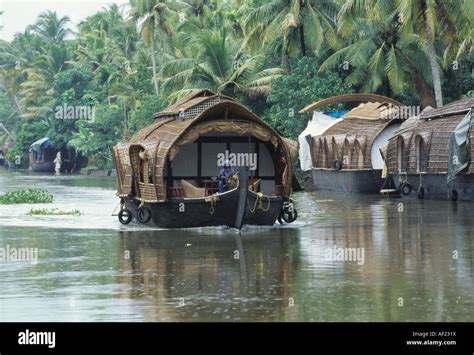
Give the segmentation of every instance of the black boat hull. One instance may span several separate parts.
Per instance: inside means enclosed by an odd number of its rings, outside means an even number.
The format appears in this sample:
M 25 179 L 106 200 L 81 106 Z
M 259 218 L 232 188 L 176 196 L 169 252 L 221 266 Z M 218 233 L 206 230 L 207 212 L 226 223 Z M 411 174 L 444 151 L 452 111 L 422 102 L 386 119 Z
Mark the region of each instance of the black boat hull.
M 422 179 L 423 193 L 419 194 L 420 188 L 420 175 L 403 175 L 403 176 L 394 173 L 393 178 L 396 189 L 400 190 L 402 181 L 406 181 L 410 184 L 411 188 L 410 194 L 399 194 L 404 198 L 414 198 L 434 200 L 449 200 L 470 201 L 474 201 L 474 175 L 460 175 L 448 187 L 446 174 L 423 174 Z M 454 189 L 456 192 L 452 193 Z
M 381 176 L 381 170 L 333 170 L 313 169 L 312 171 L 314 186 L 316 190 L 322 190 L 343 192 L 352 193 L 375 194 L 381 190 L 384 184 L 384 180 Z
M 257 194 L 249 191 L 247 194 L 247 198 L 243 222 L 244 225 L 273 225 L 278 217 L 280 213 L 281 207 L 284 201 L 281 196 L 268 196 L 264 195 L 259 201 Z
M 30 167 L 31 171 L 36 172 L 52 172 L 56 171 L 54 169 L 55 167 L 54 162 L 50 161 L 46 161 L 48 162 L 36 162 L 31 164 Z
M 44 162 L 37 162 L 30 164 L 30 168 L 32 172 L 43 173 L 51 173 L 55 172 L 55 165 L 53 161 L 48 161 Z M 79 165 L 73 166 L 73 163 L 69 161 L 63 161 L 62 165 L 61 166 L 61 173 L 68 172 L 80 172 L 81 168 L 81 166 Z
M 207 201 L 203 198 L 195 198 L 191 199 L 181 198 L 172 198 L 167 201 L 158 203 L 144 203 L 142 207 L 147 208 L 151 211 L 151 219 L 146 223 L 140 222 L 138 218 L 138 209 L 140 205 L 140 201 L 129 198 L 124 198 L 125 207 L 131 211 L 133 217 L 132 222 L 140 224 L 160 228 L 187 228 L 213 226 L 226 226 L 240 228 L 241 225 L 257 225 L 270 226 L 274 224 L 279 215 L 281 207 L 283 202 L 283 198 L 278 196 L 262 197 L 263 210 L 259 208 L 259 202 L 255 203 L 257 198 L 256 194 L 252 193 L 247 194 L 247 199 L 243 219 L 240 225 L 236 224 L 240 195 L 238 189 L 223 194 L 219 195 L 219 200 L 212 206 L 210 201 Z

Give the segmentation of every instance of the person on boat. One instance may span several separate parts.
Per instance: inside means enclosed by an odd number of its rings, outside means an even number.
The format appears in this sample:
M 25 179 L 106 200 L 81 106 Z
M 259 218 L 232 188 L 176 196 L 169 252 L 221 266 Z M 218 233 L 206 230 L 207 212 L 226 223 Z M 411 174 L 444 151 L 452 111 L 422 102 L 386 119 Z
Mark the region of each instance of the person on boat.
M 224 165 L 220 171 L 219 174 L 219 193 L 222 193 L 226 191 L 229 184 L 230 180 L 235 173 L 236 171 L 234 167 L 230 165 L 230 164 L 229 160 L 225 160 Z
M 56 158 L 55 158 L 53 162 L 55 165 L 55 173 L 58 174 L 61 172 L 61 167 L 62 163 L 61 152 L 57 152 Z

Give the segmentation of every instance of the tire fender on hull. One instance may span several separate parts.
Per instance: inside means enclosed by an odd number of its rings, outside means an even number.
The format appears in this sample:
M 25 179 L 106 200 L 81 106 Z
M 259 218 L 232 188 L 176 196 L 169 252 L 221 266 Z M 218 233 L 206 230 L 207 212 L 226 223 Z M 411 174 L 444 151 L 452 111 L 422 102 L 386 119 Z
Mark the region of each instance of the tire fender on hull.
M 118 218 L 120 222 L 121 223 L 125 225 L 129 224 L 132 220 L 132 213 L 129 209 L 125 208 L 124 208 L 120 210 L 118 214 Z
M 403 195 L 407 196 L 410 195 L 413 189 L 411 185 L 407 182 L 405 182 L 400 185 L 400 191 Z

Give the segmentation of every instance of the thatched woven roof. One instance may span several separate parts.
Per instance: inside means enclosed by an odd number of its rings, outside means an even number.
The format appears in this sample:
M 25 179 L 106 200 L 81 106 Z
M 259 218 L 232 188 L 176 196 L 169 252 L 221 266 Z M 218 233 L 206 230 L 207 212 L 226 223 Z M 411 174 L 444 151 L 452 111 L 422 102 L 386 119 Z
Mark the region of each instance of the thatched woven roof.
M 430 108 L 425 110 L 420 114 L 420 118 L 425 119 L 429 119 L 440 118 L 446 116 L 451 116 L 459 114 L 466 113 L 474 106 L 474 97 L 470 97 L 472 98 L 468 98 L 452 102 L 439 108 L 435 109 Z
M 321 100 L 317 102 L 311 104 L 303 108 L 299 113 L 312 112 L 319 108 L 329 105 L 337 103 L 352 102 L 375 102 L 395 105 L 397 106 L 401 106 L 401 103 L 393 99 L 380 95 L 375 94 L 359 93 L 353 94 L 348 94 L 336 96 Z
M 403 141 L 404 147 L 406 173 L 413 174 L 417 173 L 416 140 L 417 135 L 423 139 L 425 146 L 425 159 L 427 163 L 425 172 L 435 174 L 446 173 L 448 169 L 448 147 L 449 137 L 471 107 L 474 106 L 474 98 L 469 98 L 450 103 L 438 109 L 432 109 L 424 110 L 419 117 L 414 117 L 404 122 L 400 128 L 389 141 L 387 152 L 386 161 L 389 173 L 399 173 L 398 160 L 398 143 Z M 470 144 L 471 156 L 474 156 L 474 144 Z M 474 173 L 474 167 L 471 165 L 466 173 Z M 474 142 L 474 134 L 471 130 L 470 141 Z
M 153 157 L 153 180 L 156 190 L 156 202 L 166 200 L 163 175 L 165 166 L 168 160 L 172 160 L 182 140 L 188 141 L 193 135 L 193 130 L 213 129 L 211 122 L 215 122 L 215 129 L 219 130 L 228 127 L 234 132 L 247 135 L 253 135 L 259 138 L 263 136 L 275 146 L 280 147 L 288 164 L 286 181 L 291 181 L 293 169 L 293 153 L 297 143 L 282 138 L 274 129 L 245 107 L 232 98 L 219 94 L 215 94 L 208 90 L 199 90 L 181 100 L 155 115 L 156 122 L 136 133 L 128 143 L 116 146 L 114 150 L 116 159 L 120 159 L 121 154 L 132 146 L 138 144 L 145 145 L 152 140 L 156 144 L 153 149 L 147 144 L 148 154 Z M 131 169 L 126 165 L 123 160 L 116 165 L 122 169 L 118 173 L 118 181 L 128 182 Z M 130 193 L 130 188 L 119 186 L 119 194 L 124 196 Z M 287 186 L 283 193 L 286 197 L 290 194 L 291 186 Z M 153 195 L 147 200 L 153 202 Z

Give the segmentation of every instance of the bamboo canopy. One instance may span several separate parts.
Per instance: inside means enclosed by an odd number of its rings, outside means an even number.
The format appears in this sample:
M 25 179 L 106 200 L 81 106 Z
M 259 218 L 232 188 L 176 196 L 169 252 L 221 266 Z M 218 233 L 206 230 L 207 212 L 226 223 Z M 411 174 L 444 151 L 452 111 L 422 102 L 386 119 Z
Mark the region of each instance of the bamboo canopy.
M 141 194 L 145 202 L 162 202 L 166 200 L 166 192 L 164 180 L 164 170 L 167 163 L 175 158 L 181 146 L 192 143 L 203 134 L 212 133 L 218 135 L 225 132 L 243 136 L 252 136 L 260 140 L 271 143 L 274 148 L 281 150 L 287 165 L 283 177 L 286 181 L 291 182 L 293 175 L 293 160 L 297 148 L 297 144 L 280 136 L 278 132 L 233 98 L 206 90 L 198 90 L 156 114 L 154 123 L 136 133 L 129 142 L 114 146 L 114 156 L 116 161 L 118 185 L 118 196 L 123 197 L 132 195 L 132 183 L 138 178 L 132 179 L 133 171 L 132 167 L 140 163 L 129 158 L 138 156 L 132 152 L 137 149 L 143 150 L 146 157 L 146 165 L 143 170 L 150 172 L 144 177 L 148 180 L 148 189 Z M 289 196 L 291 192 L 291 183 L 284 187 L 283 196 Z M 135 186 L 135 191 L 140 191 L 141 186 Z M 151 191 L 149 185 L 153 186 Z
M 329 105 L 337 103 L 352 102 L 360 102 L 364 103 L 369 102 L 376 102 L 384 104 L 391 104 L 397 106 L 401 106 L 402 104 L 395 100 L 381 95 L 364 93 L 356 93 L 354 94 L 348 94 L 336 96 L 324 99 L 309 105 L 300 110 L 299 113 L 303 113 L 315 111 L 317 109 Z
M 400 173 L 414 174 L 419 173 L 417 164 L 419 158 L 418 153 L 417 142 L 423 144 L 424 160 L 426 163 L 423 173 L 440 174 L 445 174 L 448 170 L 448 161 L 449 157 L 448 146 L 450 136 L 469 110 L 474 106 L 474 98 L 467 98 L 462 100 L 456 101 L 437 109 L 429 108 L 425 109 L 418 117 L 413 117 L 404 122 L 391 138 L 388 145 L 386 153 L 386 160 L 388 172 L 393 174 Z M 474 173 L 474 168 L 471 163 L 469 167 L 463 174 L 470 174 Z M 470 143 L 470 157 L 474 157 L 474 144 Z M 474 141 L 474 132 L 471 130 L 469 138 L 471 143 Z

